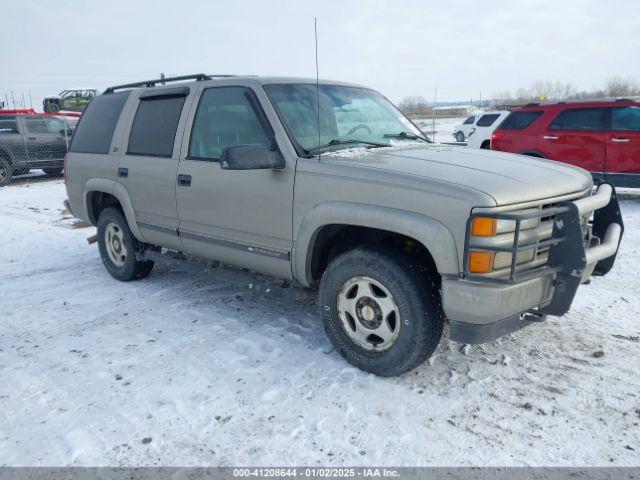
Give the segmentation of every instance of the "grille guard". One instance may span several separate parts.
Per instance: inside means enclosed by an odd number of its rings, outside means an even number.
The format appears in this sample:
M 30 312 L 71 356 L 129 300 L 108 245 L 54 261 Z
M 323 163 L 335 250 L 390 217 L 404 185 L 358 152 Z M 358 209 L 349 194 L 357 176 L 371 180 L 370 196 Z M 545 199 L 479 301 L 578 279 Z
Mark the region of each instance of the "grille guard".
M 610 271 L 613 265 L 624 230 L 624 226 L 615 189 L 612 184 L 602 183 L 594 195 L 581 200 L 560 202 L 552 208 L 528 213 L 472 213 L 467 222 L 464 251 L 463 270 L 465 280 L 502 285 L 513 285 L 538 277 L 554 274 L 554 286 L 553 293 L 548 303 L 535 311 L 541 314 L 562 315 L 568 311 L 578 287 L 582 281 L 584 271 L 595 263 L 593 275 L 604 275 Z M 514 243 L 509 247 L 474 245 L 471 230 L 473 219 L 479 217 L 515 221 Z M 474 274 L 469 271 L 468 258 L 471 250 L 479 250 L 511 253 L 511 261 L 508 278 L 488 277 L 484 275 Z M 520 246 L 520 238 L 521 223 L 526 220 L 539 219 L 544 217 L 553 217 L 554 224 L 551 238 Z M 549 247 L 548 259 L 546 264 L 518 273 L 517 254 L 521 251 Z M 593 219 L 590 223 L 593 236 L 599 238 L 603 243 L 599 246 L 588 248 L 583 237 L 581 226 L 581 215 L 594 211 Z

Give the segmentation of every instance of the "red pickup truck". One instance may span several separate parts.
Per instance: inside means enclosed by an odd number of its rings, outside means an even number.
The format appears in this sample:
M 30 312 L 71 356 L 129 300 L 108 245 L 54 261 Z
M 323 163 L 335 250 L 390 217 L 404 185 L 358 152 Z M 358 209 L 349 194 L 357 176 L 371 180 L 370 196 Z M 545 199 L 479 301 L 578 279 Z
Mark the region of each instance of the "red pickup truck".
M 640 101 L 625 99 L 618 100 L 561 102 L 549 103 L 532 103 L 513 111 L 491 135 L 491 148 L 496 150 L 540 157 L 576 165 L 590 171 L 595 179 L 600 179 L 622 187 L 640 187 Z

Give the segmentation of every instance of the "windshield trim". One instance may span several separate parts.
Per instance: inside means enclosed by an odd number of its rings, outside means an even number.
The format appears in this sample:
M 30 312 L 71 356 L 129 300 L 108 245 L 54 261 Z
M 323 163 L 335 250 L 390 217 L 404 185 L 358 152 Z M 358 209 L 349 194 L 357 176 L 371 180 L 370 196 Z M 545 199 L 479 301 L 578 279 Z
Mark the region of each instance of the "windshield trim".
M 274 102 L 266 87 L 273 86 L 300 85 L 311 85 L 315 87 L 316 83 L 296 81 L 292 82 L 279 82 L 263 84 L 261 86 L 280 122 L 297 154 L 301 158 L 312 158 L 320 156 L 320 153 L 317 154 L 311 153 L 300 144 L 290 130 L 288 125 L 284 120 L 279 109 Z M 415 127 L 421 134 L 427 138 L 419 127 L 408 117 L 392 102 L 384 95 L 378 91 L 370 87 L 355 85 L 328 82 L 318 83 L 318 86 L 332 86 L 350 88 L 371 91 L 379 95 L 397 109 L 399 113 Z

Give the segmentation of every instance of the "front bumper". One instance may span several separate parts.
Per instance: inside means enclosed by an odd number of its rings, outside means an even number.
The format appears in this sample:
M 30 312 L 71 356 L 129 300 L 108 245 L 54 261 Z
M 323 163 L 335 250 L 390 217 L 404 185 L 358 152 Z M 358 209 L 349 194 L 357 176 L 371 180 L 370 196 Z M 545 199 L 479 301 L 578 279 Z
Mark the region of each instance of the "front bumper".
M 475 216 L 490 217 L 512 221 L 516 223 L 513 245 L 509 247 L 480 247 L 497 252 L 511 252 L 512 260 L 508 278 L 493 278 L 471 274 L 465 261 L 463 278 L 444 278 L 442 282 L 442 297 L 445 314 L 450 320 L 452 339 L 471 343 L 483 343 L 527 325 L 544 319 L 547 314 L 561 316 L 569 310 L 579 284 L 585 281 L 592 275 L 605 275 L 612 268 L 623 233 L 624 227 L 615 190 L 612 185 L 603 183 L 594 195 L 578 200 L 561 202 L 544 212 L 522 213 L 474 213 L 469 220 L 464 254 L 466 259 L 474 244 L 469 234 L 471 222 Z M 554 224 L 551 238 L 533 243 L 520 245 L 520 222 L 543 216 L 553 216 Z M 542 246 L 549 247 L 548 263 L 533 269 L 518 273 L 516 263 L 517 253 Z M 581 227 L 581 218 L 592 213 L 591 225 L 592 236 L 586 240 Z

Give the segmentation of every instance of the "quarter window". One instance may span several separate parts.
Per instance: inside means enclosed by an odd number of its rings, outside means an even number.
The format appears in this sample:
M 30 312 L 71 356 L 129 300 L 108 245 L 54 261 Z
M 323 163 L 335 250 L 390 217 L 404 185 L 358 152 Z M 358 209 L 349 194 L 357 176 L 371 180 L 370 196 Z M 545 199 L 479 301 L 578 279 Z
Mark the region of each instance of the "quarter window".
M 475 116 L 471 116 L 467 118 L 463 123 L 465 125 L 473 124 L 475 120 Z
M 626 131 L 640 131 L 640 107 L 634 106 L 627 107 L 612 108 L 611 123 L 611 130 Z
M 605 129 L 605 110 L 601 108 L 579 108 L 577 109 L 568 109 L 564 111 L 553 121 L 549 127 L 552 130 L 579 130 L 596 131 Z
M 500 114 L 486 114 L 481 117 L 476 124 L 477 126 L 482 127 L 486 127 L 490 126 L 499 118 Z
M 215 161 L 219 160 L 224 149 L 232 146 L 248 144 L 261 144 L 271 151 L 274 147 L 272 137 L 267 132 L 261 121 L 263 117 L 262 111 L 256 111 L 258 107 L 251 91 L 245 87 L 215 87 L 204 90 L 193 123 L 188 154 L 190 158 L 210 160 Z
M 118 93 L 101 95 L 94 98 L 87 107 L 83 113 L 81 119 L 76 128 L 73 136 L 70 151 L 72 152 L 87 153 L 108 154 L 115 128 L 124 105 L 130 93 L 129 91 Z
M 185 102 L 185 94 L 171 96 L 147 97 L 141 97 L 139 105 L 131 129 L 128 146 L 127 154 L 147 156 L 168 157 L 172 156 L 178 122 Z

